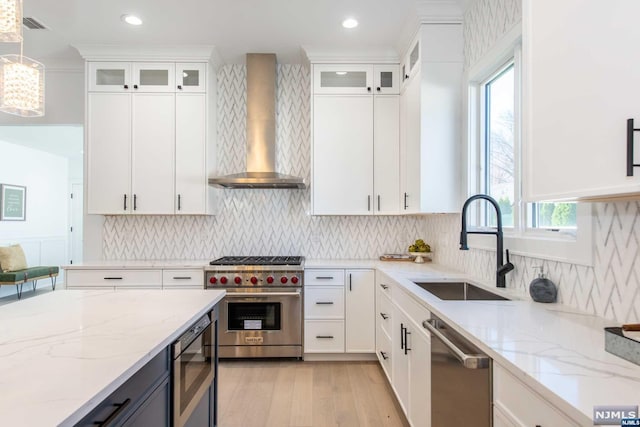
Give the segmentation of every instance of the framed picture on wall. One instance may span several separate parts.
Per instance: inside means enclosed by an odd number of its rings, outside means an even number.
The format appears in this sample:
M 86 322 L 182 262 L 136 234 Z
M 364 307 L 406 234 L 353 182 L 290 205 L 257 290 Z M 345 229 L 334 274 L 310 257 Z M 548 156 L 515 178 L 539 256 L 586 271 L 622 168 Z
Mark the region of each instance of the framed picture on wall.
M 11 185 L 7 184 L 0 184 L 0 220 L 7 221 L 24 221 L 26 218 L 26 187 L 24 186 Z

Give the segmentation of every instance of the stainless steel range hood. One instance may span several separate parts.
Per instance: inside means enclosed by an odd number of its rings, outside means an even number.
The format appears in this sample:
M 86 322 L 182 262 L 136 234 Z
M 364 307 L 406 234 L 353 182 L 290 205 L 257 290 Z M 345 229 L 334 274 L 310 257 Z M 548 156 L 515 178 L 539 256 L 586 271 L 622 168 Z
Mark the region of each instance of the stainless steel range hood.
M 247 88 L 247 171 L 240 173 L 222 176 L 209 179 L 209 185 L 226 188 L 266 188 L 305 189 L 306 185 L 303 178 L 282 174 L 275 172 L 276 116 L 276 54 L 247 54 L 246 60 Z

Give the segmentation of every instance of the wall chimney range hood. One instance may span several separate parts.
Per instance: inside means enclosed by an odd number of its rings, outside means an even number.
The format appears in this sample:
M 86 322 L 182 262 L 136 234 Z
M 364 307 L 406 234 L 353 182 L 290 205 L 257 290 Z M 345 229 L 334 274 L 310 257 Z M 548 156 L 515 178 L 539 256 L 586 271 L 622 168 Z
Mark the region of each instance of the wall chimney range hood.
M 276 189 L 305 189 L 306 185 L 303 178 L 282 174 L 275 172 L 276 116 L 276 54 L 247 54 L 246 60 L 247 112 L 247 172 L 221 176 L 209 179 L 209 184 L 218 187 L 237 189 L 247 188 Z

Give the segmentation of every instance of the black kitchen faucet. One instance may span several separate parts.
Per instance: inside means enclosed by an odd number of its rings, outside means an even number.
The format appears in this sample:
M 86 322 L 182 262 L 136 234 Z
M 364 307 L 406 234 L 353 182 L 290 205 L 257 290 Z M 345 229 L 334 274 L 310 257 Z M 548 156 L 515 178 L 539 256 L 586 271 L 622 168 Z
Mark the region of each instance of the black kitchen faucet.
M 503 240 L 502 217 L 501 210 L 495 199 L 485 194 L 478 194 L 468 198 L 465 202 L 462 209 L 462 224 L 460 236 L 460 250 L 468 250 L 467 239 L 467 234 L 489 234 L 496 235 L 497 240 L 496 249 L 497 253 L 496 286 L 500 288 L 505 288 L 505 278 L 506 274 L 513 270 L 514 266 L 509 260 L 509 250 L 506 251 L 507 264 L 503 264 Z M 496 209 L 497 223 L 497 227 L 496 231 L 483 230 L 467 231 L 466 216 L 467 209 L 470 203 L 479 199 L 483 199 L 488 201 Z

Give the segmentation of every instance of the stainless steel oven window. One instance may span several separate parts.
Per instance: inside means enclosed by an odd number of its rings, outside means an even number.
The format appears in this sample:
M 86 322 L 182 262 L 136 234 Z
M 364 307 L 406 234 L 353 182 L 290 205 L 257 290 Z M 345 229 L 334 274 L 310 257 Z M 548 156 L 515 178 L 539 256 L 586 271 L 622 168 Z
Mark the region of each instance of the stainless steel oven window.
M 281 322 L 282 304 L 279 302 L 229 302 L 228 307 L 228 330 L 281 330 Z

